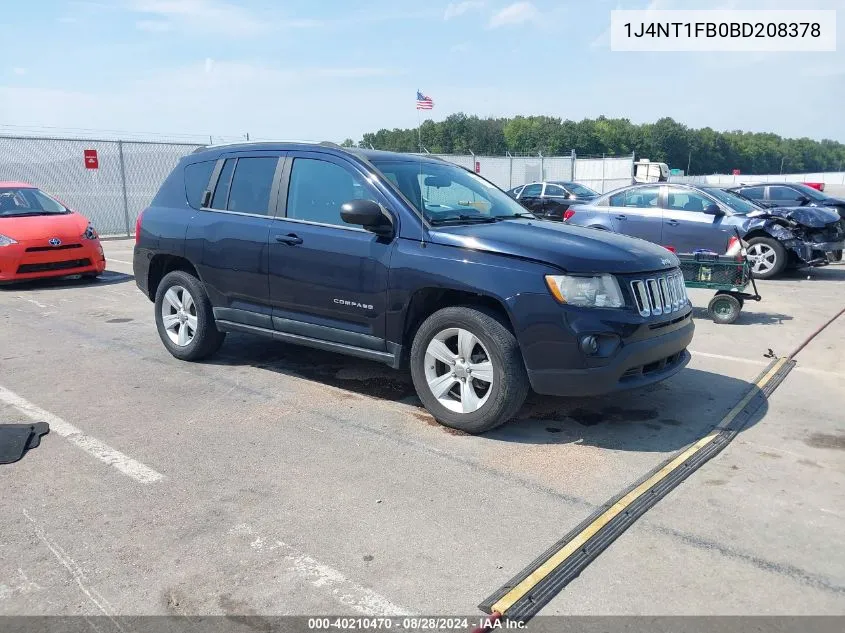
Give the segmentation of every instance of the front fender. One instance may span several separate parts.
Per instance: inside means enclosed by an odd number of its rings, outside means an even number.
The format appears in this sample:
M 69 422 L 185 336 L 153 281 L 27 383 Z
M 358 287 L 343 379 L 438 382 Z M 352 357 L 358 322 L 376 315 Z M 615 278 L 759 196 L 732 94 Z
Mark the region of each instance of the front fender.
M 522 315 L 513 312 L 514 298 L 524 294 L 539 294 L 551 296 L 545 284 L 545 275 L 562 272 L 556 267 L 539 262 L 482 251 L 411 240 L 400 239 L 392 256 L 389 283 L 388 310 L 386 328 L 386 340 L 398 343 L 402 341 L 406 314 L 412 298 L 417 291 L 428 288 L 453 290 L 492 298 L 502 305 L 519 335 Z

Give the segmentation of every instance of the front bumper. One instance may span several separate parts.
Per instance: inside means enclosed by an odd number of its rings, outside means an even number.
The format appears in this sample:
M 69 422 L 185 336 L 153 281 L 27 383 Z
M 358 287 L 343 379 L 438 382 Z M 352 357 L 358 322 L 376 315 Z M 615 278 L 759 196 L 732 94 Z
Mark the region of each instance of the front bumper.
M 845 241 L 817 242 L 796 240 L 788 245 L 792 251 L 804 264 L 813 265 L 822 265 L 827 262 L 824 253 L 845 250 Z
M 540 394 L 562 396 L 591 396 L 646 386 L 666 379 L 677 373 L 688 364 L 690 357 L 687 347 L 693 338 L 694 325 L 691 316 L 684 325 L 663 335 L 624 344 L 607 365 L 595 367 L 571 369 L 527 370 L 533 390 Z
M 104 253 L 99 240 L 83 240 L 67 243 L 61 247 L 50 247 L 45 240 L 31 240 L 0 248 L 0 283 L 11 283 L 46 278 L 53 278 L 92 273 L 99 274 L 105 270 L 106 264 Z

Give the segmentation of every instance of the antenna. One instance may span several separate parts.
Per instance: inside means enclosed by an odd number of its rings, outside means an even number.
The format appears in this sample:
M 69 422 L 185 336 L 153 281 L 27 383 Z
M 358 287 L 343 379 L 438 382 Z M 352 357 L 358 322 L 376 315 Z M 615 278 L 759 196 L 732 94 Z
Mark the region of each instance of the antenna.
M 421 129 L 420 108 L 418 100 L 417 104 L 418 138 L 419 146 L 418 150 L 419 176 L 420 207 L 419 207 L 421 219 L 421 235 L 420 244 L 421 248 L 426 248 L 425 237 L 425 206 L 422 187 L 423 159 L 422 152 L 423 146 L 422 144 Z M 419 90 L 417 90 L 418 99 L 420 94 Z

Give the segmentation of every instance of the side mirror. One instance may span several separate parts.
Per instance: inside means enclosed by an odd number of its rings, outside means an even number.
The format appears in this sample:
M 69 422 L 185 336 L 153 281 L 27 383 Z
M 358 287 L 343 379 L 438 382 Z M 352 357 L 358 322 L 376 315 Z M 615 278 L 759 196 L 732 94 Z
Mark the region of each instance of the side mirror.
M 392 220 L 384 209 L 375 201 L 363 199 L 355 199 L 342 204 L 340 214 L 344 222 L 354 225 L 358 225 L 371 232 L 383 236 L 392 236 L 393 232 Z
M 804 195 L 801 195 L 797 200 L 797 201 L 800 205 L 804 205 L 812 201 L 811 200 L 808 196 Z
M 725 215 L 724 211 L 715 203 L 711 203 L 702 211 L 706 214 L 716 216 L 721 216 Z

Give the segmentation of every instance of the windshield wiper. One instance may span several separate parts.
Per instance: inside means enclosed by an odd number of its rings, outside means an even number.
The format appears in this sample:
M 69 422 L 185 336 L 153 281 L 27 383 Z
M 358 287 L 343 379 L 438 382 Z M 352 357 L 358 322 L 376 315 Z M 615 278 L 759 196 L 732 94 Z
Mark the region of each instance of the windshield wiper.
M 24 217 L 29 216 L 50 215 L 51 213 L 44 211 L 33 211 L 29 212 L 22 212 L 12 213 L 0 214 L 0 217 Z
M 429 221 L 432 225 L 448 223 L 486 223 L 497 222 L 496 218 L 461 214 L 463 215 L 451 216 L 443 218 L 437 218 L 429 219 Z
M 498 221 L 503 220 L 520 218 L 531 219 L 539 219 L 536 215 L 529 213 L 515 213 L 517 214 L 495 216 L 492 218 Z

